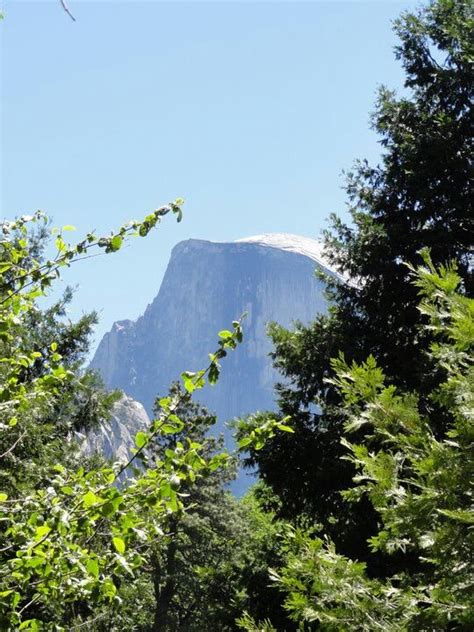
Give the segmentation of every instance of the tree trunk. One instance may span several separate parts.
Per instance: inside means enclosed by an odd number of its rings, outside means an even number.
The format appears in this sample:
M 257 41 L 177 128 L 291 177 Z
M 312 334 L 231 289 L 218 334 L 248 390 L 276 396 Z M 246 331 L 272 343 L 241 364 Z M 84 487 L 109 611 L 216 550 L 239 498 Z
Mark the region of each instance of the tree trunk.
M 155 611 L 153 632 L 173 632 L 173 619 L 171 615 L 171 604 L 175 591 L 175 572 L 177 545 L 177 521 L 173 520 L 170 526 L 170 531 L 173 535 L 166 550 L 163 566 L 161 566 L 157 555 L 152 558 L 153 570 L 152 574 L 155 598 Z

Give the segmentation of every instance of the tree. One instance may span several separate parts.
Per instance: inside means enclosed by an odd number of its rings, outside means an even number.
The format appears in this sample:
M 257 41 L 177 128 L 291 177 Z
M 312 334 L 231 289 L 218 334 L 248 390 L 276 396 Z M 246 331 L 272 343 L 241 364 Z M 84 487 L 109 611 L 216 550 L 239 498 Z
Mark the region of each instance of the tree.
M 346 420 L 343 447 L 355 470 L 354 485 L 343 494 L 349 505 L 365 495 L 378 515 L 380 525 L 369 543 L 372 554 L 382 551 L 390 557 L 400 551 L 410 551 L 418 560 L 418 574 L 393 571 L 383 580 L 369 576 L 366 565 L 339 554 L 325 533 L 314 539 L 300 530 L 293 533 L 286 566 L 271 575 L 277 586 L 286 594 L 285 605 L 292 618 L 306 629 L 371 631 L 385 629 L 397 631 L 416 630 L 470 630 L 474 624 L 474 604 L 472 599 L 474 538 L 474 506 L 472 496 L 474 462 L 472 453 L 474 388 L 474 301 L 459 293 L 460 281 L 455 265 L 436 269 L 425 253 L 426 266 L 417 270 L 416 285 L 423 297 L 419 311 L 428 318 L 427 328 L 436 336 L 430 351 L 431 361 L 443 367 L 444 381 L 428 397 L 438 405 L 429 415 L 423 413 L 419 393 L 403 393 L 390 383 L 371 355 L 366 362 L 348 364 L 342 356 L 332 362 L 336 377 L 330 379 L 343 398 Z M 447 411 L 451 420 L 443 439 L 436 436 L 438 408 Z M 350 440 L 362 426 L 368 429 L 364 443 L 355 443 Z M 258 630 L 253 620 L 242 621 L 244 629 Z
M 35 357 L 29 363 L 24 355 L 21 359 L 16 378 L 23 387 L 43 377 L 50 369 L 47 359 L 51 352 L 50 345 L 54 341 L 57 353 L 61 356 L 63 366 L 69 370 L 71 379 L 57 386 L 56 398 L 36 412 L 26 428 L 24 423 L 21 428 L 15 422 L 8 433 L 0 433 L 0 453 L 2 457 L 0 475 L 0 488 L 10 494 L 18 489 L 33 488 L 44 476 L 48 468 L 56 462 L 66 463 L 72 456 L 75 450 L 71 438 L 75 431 L 86 430 L 107 416 L 118 394 L 106 392 L 99 377 L 80 368 L 89 347 L 89 339 L 97 317 L 96 313 L 85 314 L 75 324 L 66 318 L 66 308 L 73 295 L 71 288 L 66 288 L 62 296 L 47 309 L 40 309 L 38 305 L 23 314 L 24 318 L 16 323 L 15 339 L 16 353 L 20 347 Z M 17 254 L 22 250 L 22 260 L 9 267 L 9 253 L 5 241 L 1 244 L 3 269 L 2 276 L 2 289 L 14 284 L 20 265 L 28 269 L 36 261 L 40 266 L 46 262 L 45 251 L 51 239 L 46 217 L 38 215 L 35 219 L 35 229 L 29 233 L 27 240 L 20 229 L 11 231 L 10 239 L 17 249 Z M 9 353 L 8 335 L 4 329 L 2 342 L 4 352 Z M 16 440 L 15 450 L 9 450 L 9 445 Z M 4 235 L 7 227 L 4 223 Z
M 105 566 L 111 563 L 110 552 L 121 552 L 126 540 L 115 534 L 111 541 L 116 544 L 92 553 L 83 544 L 94 540 L 96 521 L 111 523 L 111 516 L 119 517 L 124 497 L 133 491 L 121 495 L 112 484 L 124 467 L 114 470 L 108 467 L 68 470 L 54 459 L 65 454 L 57 447 L 58 439 L 48 440 L 42 429 L 51 430 L 51 424 L 45 422 L 58 410 L 65 418 L 70 411 L 70 390 L 78 379 L 75 354 L 60 354 L 58 341 L 47 336 L 60 333 L 50 310 L 32 335 L 30 324 L 41 319 L 36 303 L 58 275 L 60 270 L 95 247 L 110 252 L 117 251 L 128 234 L 135 231 L 143 236 L 171 210 L 180 216 L 179 204 L 173 204 L 150 215 L 142 222 L 133 222 L 109 237 L 98 238 L 91 233 L 72 248 L 66 244 L 61 233 L 56 236 L 57 255 L 52 259 L 43 261 L 35 251 L 35 239 L 29 240 L 28 225 L 43 222 L 42 213 L 4 224 L 1 244 L 0 341 L 1 349 L 0 392 L 3 452 L 2 465 L 13 457 L 17 470 L 27 469 L 32 452 L 28 442 L 34 445 L 35 461 L 45 465 L 31 482 L 26 474 L 19 486 L 13 477 L 8 491 L 2 491 L 0 497 L 2 513 L 2 546 L 1 597 L 2 627 L 9 629 L 23 622 L 25 612 L 33 623 L 21 627 L 34 627 L 39 621 L 60 620 L 68 604 L 78 602 L 98 589 L 93 585 L 101 576 L 101 559 Z M 96 600 L 111 600 L 116 591 L 111 575 L 104 577 Z M 144 444 L 161 430 L 172 413 L 173 402 L 169 402 L 170 408 L 148 433 L 139 438 Z M 160 515 L 168 504 L 179 504 L 175 494 L 162 497 Z M 63 442 L 70 440 L 71 423 L 65 423 L 61 437 Z M 61 587 L 57 585 L 57 576 L 68 578 Z M 153 477 L 167 480 L 170 472 Z M 142 478 L 135 490 L 148 485 Z M 84 577 L 75 585 L 74 574 Z M 25 459 L 20 453 L 27 442 Z M 156 521 L 150 520 L 150 529 L 156 528 Z M 70 556 L 76 550 L 74 562 Z M 89 578 L 83 585 L 85 573 Z M 13 471 L 11 464 L 5 471 Z
M 223 487 L 235 477 L 235 461 L 230 467 L 212 472 L 207 476 L 180 488 L 183 498 L 183 512 L 171 515 L 166 530 L 167 536 L 154 547 L 151 557 L 151 573 L 155 599 L 154 623 L 152 629 L 156 632 L 169 632 L 175 630 L 197 630 L 207 625 L 224 630 L 224 621 L 232 620 L 229 599 L 222 599 L 222 593 L 231 589 L 228 583 L 220 584 L 217 591 L 214 578 L 229 563 L 236 540 L 235 522 L 237 515 L 235 503 Z M 162 459 L 167 450 L 174 450 L 187 439 L 202 445 L 205 457 L 210 458 L 223 448 L 223 441 L 208 435 L 216 420 L 205 408 L 192 401 L 189 393 L 183 393 L 179 384 L 173 384 L 169 395 L 180 397 L 181 404 L 176 412 L 185 425 L 181 433 L 160 438 L 148 451 L 147 458 Z M 161 406 L 158 397 L 155 404 L 155 411 L 159 414 Z M 222 611 L 222 601 L 226 604 L 224 617 Z M 221 601 L 216 600 L 216 592 L 220 592 Z
M 293 418 L 294 435 L 278 435 L 259 452 L 251 452 L 249 463 L 258 466 L 261 476 L 280 497 L 283 516 L 306 516 L 323 523 L 343 553 L 364 560 L 369 552 L 364 543 L 375 527 L 377 518 L 365 500 L 349 511 L 339 495 L 351 482 L 354 464 L 340 460 L 344 418 L 341 395 L 335 385 L 326 381 L 332 374 L 331 360 L 342 349 L 348 362 L 361 362 L 372 353 L 389 379 L 400 388 L 418 391 L 422 410 L 430 411 L 438 405 L 428 398 L 433 388 L 443 379 L 444 368 L 429 362 L 424 353 L 433 332 L 420 327 L 424 318 L 417 309 L 417 296 L 404 262 L 419 263 L 419 250 L 428 245 L 434 263 L 457 259 L 465 293 L 470 294 L 474 287 L 471 261 L 473 226 L 471 159 L 473 146 L 471 96 L 473 77 L 472 31 L 474 26 L 472 3 L 467 0 L 436 0 L 416 13 L 405 13 L 394 25 L 400 41 L 395 51 L 406 72 L 405 93 L 400 97 L 381 87 L 372 124 L 380 136 L 383 152 L 381 164 L 373 168 L 365 161 L 358 162 L 346 182 L 352 225 L 347 225 L 333 215 L 331 227 L 325 234 L 325 252 L 331 264 L 351 282 L 342 283 L 327 275 L 330 314 L 318 317 L 308 328 L 300 325 L 291 331 L 274 324 L 269 331 L 274 344 L 274 363 L 287 380 L 278 386 L 280 412 Z M 440 410 L 437 431 L 442 436 L 451 418 Z M 387 570 L 381 558 L 370 572 L 383 573 Z M 360 529 L 351 528 L 355 519 Z
M 206 629 L 227 631 L 236 630 L 236 620 L 244 610 L 259 618 L 270 616 L 289 631 L 295 627 L 288 619 L 282 607 L 282 597 L 268 585 L 268 567 L 282 564 L 284 557 L 284 547 L 281 535 L 286 526 L 261 509 L 253 491 L 239 501 L 226 488 L 236 473 L 236 458 L 231 456 L 228 468 L 212 471 L 191 483 L 178 483 L 182 501 L 182 509 L 169 515 L 168 520 L 163 526 L 164 534 L 150 549 L 146 563 L 138 574 L 118 592 L 123 604 L 101 620 L 98 630 L 172 632 L 176 630 L 196 632 Z M 207 459 L 222 451 L 223 439 L 211 436 L 208 431 L 215 423 L 215 418 L 202 406 L 192 401 L 189 393 L 184 393 L 178 382 L 171 386 L 169 397 L 179 397 L 181 403 L 175 412 L 185 425 L 180 433 L 160 436 L 146 451 L 147 462 L 151 464 L 190 440 L 203 446 L 202 456 Z M 156 415 L 160 414 L 160 397 L 154 406 Z M 140 613 L 138 623 L 136 612 Z
M 152 545 L 167 538 L 172 542 L 172 534 L 165 533 L 174 516 L 183 511 L 185 496 L 181 490 L 227 466 L 229 455 L 223 451 L 210 455 L 207 446 L 191 439 L 183 431 L 186 423 L 178 417 L 189 394 L 209 383 L 215 384 L 219 377 L 221 360 L 242 341 L 241 321 L 233 321 L 231 330 L 220 331 L 218 343 L 206 369 L 182 374 L 183 389 L 160 399 L 157 415 L 147 430 L 138 432 L 135 438 L 136 450 L 126 463 L 80 463 L 76 460 L 59 462 L 54 459 L 65 454 L 54 450 L 45 458 L 43 447 L 48 450 L 51 443 L 39 444 L 37 458 L 44 466 L 31 485 L 26 475 L 22 485 L 12 484 L 8 491 L 0 491 L 0 628 L 8 630 L 69 630 L 95 623 L 107 614 L 107 607 L 117 610 L 121 585 L 148 562 Z M 57 251 L 55 258 L 43 260 L 35 256 L 28 227 L 44 219 L 41 213 L 3 224 L 3 238 L 0 242 L 0 427 L 6 447 L 0 458 L 17 457 L 23 439 L 42 437 L 34 433 L 56 410 L 62 418 L 63 441 L 70 441 L 75 419 L 69 419 L 71 390 L 78 378 L 77 348 L 67 346 L 65 356 L 60 353 L 58 340 L 47 338 L 64 333 L 49 312 L 42 320 L 36 303 L 59 276 L 62 267 L 70 265 L 94 248 L 110 253 L 118 251 L 129 236 L 146 236 L 169 212 L 181 219 L 180 200 L 150 213 L 142 222 L 132 221 L 106 237 L 98 237 L 91 233 L 73 246 L 66 243 L 61 230 L 55 240 Z M 152 445 L 161 436 L 161 446 L 171 437 L 167 447 L 152 462 L 146 457 Z M 136 475 L 125 484 L 118 484 L 130 469 Z M 35 335 L 28 327 L 36 318 L 40 327 Z M 271 437 L 277 422 L 268 424 L 266 432 Z

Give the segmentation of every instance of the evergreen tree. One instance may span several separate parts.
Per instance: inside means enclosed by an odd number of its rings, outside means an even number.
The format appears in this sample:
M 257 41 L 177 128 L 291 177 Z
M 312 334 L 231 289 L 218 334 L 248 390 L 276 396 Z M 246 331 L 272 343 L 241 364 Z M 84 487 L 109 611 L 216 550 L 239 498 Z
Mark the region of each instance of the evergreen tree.
M 340 392 L 326 380 L 333 375 L 330 360 L 342 350 L 347 360 L 361 362 L 371 353 L 394 385 L 419 392 L 422 407 L 429 411 L 437 405 L 426 397 L 443 376 L 443 368 L 430 363 L 425 354 L 432 332 L 419 327 L 424 317 L 418 312 L 416 288 L 409 282 L 409 272 L 404 262 L 419 263 L 419 249 L 429 246 L 434 264 L 457 259 L 464 292 L 471 293 L 474 288 L 471 262 L 473 239 L 472 178 L 473 122 L 471 101 L 473 81 L 473 4 L 468 0 L 435 0 L 416 13 L 404 13 L 394 26 L 400 41 L 395 51 L 406 72 L 405 90 L 401 96 L 381 87 L 373 122 L 383 149 L 381 164 L 374 167 L 361 160 L 348 175 L 346 187 L 352 223 L 348 225 L 334 215 L 325 237 L 325 250 L 330 263 L 351 281 L 342 284 L 327 276 L 330 314 L 318 317 L 309 327 L 299 326 L 289 331 L 275 324 L 269 330 L 275 347 L 274 362 L 287 380 L 278 386 L 280 412 L 293 418 L 294 435 L 279 434 L 260 451 L 252 451 L 248 462 L 259 467 L 260 475 L 280 497 L 284 516 L 305 515 L 324 524 L 343 553 L 363 558 L 369 553 L 364 543 L 375 527 L 376 517 L 366 501 L 348 510 L 339 493 L 351 483 L 353 464 L 339 459 L 343 452 L 340 442 L 344 420 Z M 442 434 L 450 415 L 439 412 L 436 431 Z M 372 566 L 372 572 L 385 572 L 382 567 Z M 359 529 L 351 528 L 355 519 Z
M 324 533 L 315 538 L 301 530 L 294 531 L 286 566 L 272 574 L 273 581 L 286 595 L 285 605 L 291 616 L 305 630 L 350 630 L 368 632 L 383 629 L 397 631 L 472 630 L 474 623 L 473 581 L 474 513 L 472 482 L 474 474 L 473 442 L 474 364 L 474 300 L 457 292 L 460 281 L 455 264 L 436 270 L 426 255 L 426 265 L 417 271 L 416 284 L 423 297 L 420 307 L 436 340 L 426 352 L 434 363 L 443 365 L 445 378 L 429 397 L 449 413 L 450 421 L 444 439 L 436 438 L 437 411 L 421 414 L 419 393 L 404 393 L 389 383 L 372 355 L 363 363 L 347 363 L 342 356 L 332 362 L 336 374 L 331 383 L 340 391 L 346 416 L 344 443 L 345 455 L 355 466 L 354 486 L 343 495 L 349 505 L 364 495 L 379 517 L 377 531 L 370 540 L 372 555 L 382 551 L 390 558 L 398 552 L 408 551 L 417 561 L 418 573 L 396 570 L 396 564 L 384 579 L 370 578 L 365 564 L 341 555 Z M 253 632 L 264 629 L 248 617 L 242 620 L 242 627 Z M 367 429 L 364 444 L 353 442 L 354 434 L 361 426 Z
M 99 631 L 112 630 L 150 632 L 199 632 L 206 629 L 230 632 L 237 629 L 236 620 L 244 610 L 259 619 L 271 615 L 272 619 L 289 632 L 295 628 L 283 609 L 283 598 L 268 583 L 268 567 L 282 565 L 284 558 L 283 543 L 280 536 L 286 527 L 274 519 L 273 515 L 262 511 L 253 491 L 241 500 L 234 498 L 227 488 L 236 475 L 236 461 L 231 457 L 227 468 L 201 474 L 194 482 L 176 482 L 183 505 L 181 511 L 171 514 L 164 528 L 164 534 L 151 549 L 148 562 L 132 582 L 127 582 L 120 594 L 124 604 L 100 622 Z M 223 439 L 210 436 L 209 431 L 215 424 L 215 417 L 202 406 L 192 400 L 189 393 L 185 393 L 178 382 L 171 386 L 169 396 L 181 402 L 175 411 L 184 425 L 182 431 L 176 434 L 160 436 L 146 452 L 146 459 L 149 467 L 166 457 L 166 452 L 178 449 L 188 440 L 201 444 L 203 458 L 210 459 L 223 448 Z M 155 415 L 160 415 L 160 397 L 155 403 Z

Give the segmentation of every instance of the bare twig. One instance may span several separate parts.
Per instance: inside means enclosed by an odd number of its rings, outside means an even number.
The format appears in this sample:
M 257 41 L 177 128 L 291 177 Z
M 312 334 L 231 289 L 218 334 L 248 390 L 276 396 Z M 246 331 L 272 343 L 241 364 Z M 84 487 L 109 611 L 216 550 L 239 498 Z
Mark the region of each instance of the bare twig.
M 60 0 L 60 2 L 64 10 L 74 22 L 77 19 L 73 16 L 66 3 L 65 0 Z
M 18 444 L 26 435 L 27 434 L 26 431 L 22 433 L 9 449 L 2 454 L 0 455 L 0 459 L 4 458 L 5 457 L 13 451 Z
M 41 596 L 37 593 L 24 607 L 19 610 L 18 614 L 21 614 L 32 605 L 36 602 L 37 602 L 40 597 Z
M 110 614 L 110 610 L 100 614 L 94 618 L 92 619 L 88 619 L 85 621 L 79 624 L 75 625 L 70 628 L 72 630 L 76 630 L 85 626 L 88 626 L 93 623 L 101 619 L 102 619 Z

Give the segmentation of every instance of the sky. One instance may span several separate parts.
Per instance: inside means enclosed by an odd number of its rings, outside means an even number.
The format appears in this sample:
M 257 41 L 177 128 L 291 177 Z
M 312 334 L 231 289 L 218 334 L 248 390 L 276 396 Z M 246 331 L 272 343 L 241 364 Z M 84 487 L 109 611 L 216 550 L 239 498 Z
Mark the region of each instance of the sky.
M 379 85 L 403 90 L 403 73 L 392 51 L 396 41 L 390 24 L 402 11 L 418 4 L 385 0 L 340 2 L 134 2 L 66 0 L 77 21 L 73 22 L 57 2 L 2 1 L 5 18 L 0 24 L 1 51 L 1 217 L 10 218 L 42 208 L 58 226 L 74 224 L 77 238 L 92 229 L 103 235 L 130 219 L 139 219 L 154 209 L 180 196 L 185 199 L 183 223 L 177 224 L 170 216 L 147 239 L 134 239 L 119 253 L 82 262 L 65 272 L 63 283 L 78 287 L 70 312 L 71 319 L 94 308 L 100 313 L 96 344 L 116 319 L 137 318 L 157 294 L 173 245 L 188 238 L 228 241 L 267 232 L 288 232 L 317 238 L 332 211 L 347 216 L 342 170 L 349 170 L 356 157 L 376 163 L 381 151 L 369 120 Z

